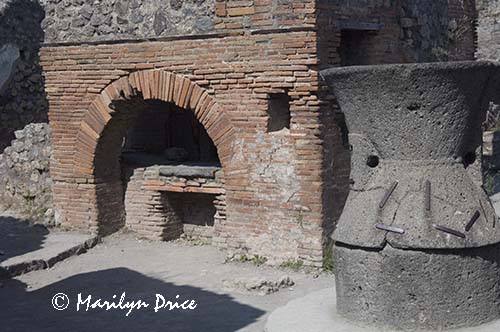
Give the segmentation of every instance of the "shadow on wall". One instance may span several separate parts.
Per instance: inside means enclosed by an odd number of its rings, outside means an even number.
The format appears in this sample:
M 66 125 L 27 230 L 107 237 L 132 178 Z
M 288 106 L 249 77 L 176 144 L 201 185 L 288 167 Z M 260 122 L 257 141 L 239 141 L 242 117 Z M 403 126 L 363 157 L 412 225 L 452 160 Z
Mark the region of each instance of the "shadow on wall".
M 126 188 L 127 184 L 124 180 L 120 160 L 123 141 L 128 129 L 131 128 L 140 113 L 147 109 L 147 104 L 141 97 L 137 97 L 130 101 L 114 101 L 114 106 L 117 111 L 106 125 L 97 145 L 95 158 L 96 196 L 98 229 L 98 233 L 103 236 L 111 234 L 121 228 L 125 225 L 125 208 L 124 204 Z
M 0 96 L 0 154 L 7 147 L 14 138 L 14 131 L 24 128 L 28 124 L 36 122 L 48 122 L 48 104 L 44 89 L 44 82 L 39 61 L 39 53 L 40 45 L 44 38 L 44 34 L 41 25 L 45 12 L 37 0 L 12 0 L 0 7 L 0 45 L 13 44 L 20 49 L 20 58 L 11 80 Z
M 324 251 L 323 267 L 329 270 L 333 269 L 331 251 L 333 243 L 331 238 L 337 222 L 344 208 L 350 188 L 351 156 L 348 139 L 348 131 L 344 115 L 340 112 L 339 108 L 332 95 L 324 97 L 330 100 L 330 104 L 322 111 L 320 120 L 322 126 L 323 154 L 323 188 L 322 192 L 323 212 L 323 237 L 324 241 L 323 245 Z
M 264 312 L 258 309 L 236 302 L 229 296 L 214 293 L 190 286 L 181 286 L 155 279 L 125 268 L 116 268 L 76 275 L 31 292 L 26 292 L 26 285 L 16 280 L 7 281 L 0 293 L 0 318 L 3 332 L 18 331 L 119 331 L 167 331 L 178 332 L 201 331 L 228 332 L 236 331 L 256 321 Z M 147 308 L 132 311 L 128 317 L 125 316 L 128 310 L 118 310 L 90 309 L 85 313 L 86 305 L 80 307 L 80 312 L 75 311 L 79 292 L 84 300 L 91 294 L 93 302 L 98 299 L 113 301 L 114 294 L 118 303 L 122 292 L 126 292 L 125 302 L 143 300 L 151 305 Z M 193 310 L 170 310 L 163 309 L 155 313 L 156 294 L 161 294 L 168 301 L 176 302 L 176 295 L 179 295 L 179 303 L 189 300 L 195 300 L 198 306 Z M 54 295 L 61 292 L 68 295 L 70 302 L 67 310 L 57 311 L 52 307 L 51 300 Z

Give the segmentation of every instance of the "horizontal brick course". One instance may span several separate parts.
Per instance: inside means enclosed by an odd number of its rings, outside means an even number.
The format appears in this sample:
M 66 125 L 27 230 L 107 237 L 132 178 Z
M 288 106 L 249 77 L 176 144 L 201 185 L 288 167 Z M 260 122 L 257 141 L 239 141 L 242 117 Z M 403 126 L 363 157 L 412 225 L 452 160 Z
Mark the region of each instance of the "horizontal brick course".
M 129 99 L 137 108 L 144 107 L 136 100 L 137 96 L 165 100 L 194 111 L 214 141 L 225 172 L 227 206 L 221 214 L 223 221 L 215 225 L 214 243 L 222 247 L 255 252 L 276 261 L 292 258 L 303 259 L 314 265 L 321 261 L 323 236 L 322 195 L 322 140 L 318 138 L 321 126 L 318 116 L 321 108 L 318 102 L 319 81 L 315 66 L 319 63 L 315 53 L 316 33 L 306 32 L 229 37 L 204 40 L 179 40 L 123 44 L 44 47 L 41 54 L 50 106 L 50 121 L 53 128 L 54 160 L 51 171 L 57 187 L 69 186 L 65 191 L 55 190 L 55 204 L 65 224 L 100 230 L 101 224 L 123 223 L 123 216 L 117 219 L 105 212 L 110 206 L 100 199 L 108 194 L 96 190 L 97 185 L 116 181 L 99 176 L 100 164 L 115 165 L 100 159 L 116 152 L 110 150 L 101 155 L 98 151 L 111 120 L 119 112 L 108 107 L 112 102 Z M 292 98 L 290 130 L 277 134 L 266 133 L 268 93 L 287 93 Z M 190 185 L 182 186 L 151 183 L 142 188 L 152 192 L 177 191 L 195 192 L 199 190 L 216 194 L 222 193 L 221 189 Z M 73 184 L 82 180 L 91 187 L 76 189 Z M 74 193 L 79 197 L 90 197 L 76 204 L 72 199 Z M 302 227 L 297 224 L 297 211 L 301 211 Z M 290 173 L 282 177 L 282 170 Z M 309 236 L 318 237 L 313 242 Z
M 402 41 L 405 33 L 399 22 L 400 10 L 391 2 L 379 2 L 364 7 L 339 6 L 327 1 L 228 0 L 215 2 L 215 33 L 203 37 L 189 36 L 161 40 L 70 45 L 47 45 L 41 49 L 40 59 L 45 73 L 46 92 L 50 107 L 49 118 L 53 131 L 54 154 L 51 170 L 54 181 L 55 205 L 64 224 L 106 233 L 122 225 L 128 217 L 137 231 L 150 238 L 170 239 L 184 232 L 206 235 L 205 230 L 192 227 L 183 228 L 168 218 L 162 206 L 162 195 L 169 192 L 217 194 L 217 214 L 212 236 L 213 243 L 226 248 L 267 256 L 271 262 L 302 258 L 307 264 L 320 265 L 325 247 L 344 202 L 348 186 L 350 160 L 342 135 L 334 99 L 322 84 L 318 71 L 324 66 L 339 65 L 342 33 L 338 27 L 339 21 L 352 21 L 356 24 L 383 24 L 383 30 L 369 33 L 370 41 L 363 46 L 369 63 L 411 62 L 417 60 L 418 50 Z M 148 179 L 141 184 L 129 183 L 126 193 L 120 181 L 119 144 L 126 129 L 115 120 L 148 107 L 142 99 L 157 99 L 173 103 L 194 113 L 214 142 L 224 170 L 224 183 L 216 185 L 202 179 L 178 179 L 172 182 Z M 291 127 L 276 133 L 267 133 L 269 98 L 272 93 L 286 93 L 290 99 Z M 468 35 L 449 51 L 450 58 L 461 59 L 470 57 L 474 39 Z M 461 1 L 449 1 L 449 15 L 456 18 L 464 15 Z M 124 207 L 123 194 L 129 205 Z

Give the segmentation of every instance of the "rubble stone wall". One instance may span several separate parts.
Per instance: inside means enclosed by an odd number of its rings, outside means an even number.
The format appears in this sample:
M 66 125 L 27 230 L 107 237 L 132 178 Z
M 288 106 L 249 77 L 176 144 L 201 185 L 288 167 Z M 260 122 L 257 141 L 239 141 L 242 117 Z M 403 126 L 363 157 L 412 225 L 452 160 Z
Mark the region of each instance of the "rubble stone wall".
M 95 1 L 75 0 L 71 1 L 65 0 L 42 0 L 46 15 L 42 25 L 45 32 L 45 42 L 70 42 L 127 39 L 136 39 L 151 38 L 175 35 L 204 34 L 214 31 L 215 0 L 163 0 L 155 1 L 133 0 L 107 0 Z
M 500 60 L 500 1 L 496 0 L 476 0 L 477 2 L 478 15 L 477 34 L 478 38 L 476 55 L 478 59 L 498 61 Z
M 23 129 L 27 125 L 31 123 L 47 122 L 48 105 L 45 96 L 43 77 L 39 62 L 39 50 L 44 34 L 40 24 L 44 16 L 43 8 L 35 1 L 25 0 L 0 1 L 0 47 L 7 44 L 15 45 L 19 50 L 20 56 L 11 79 L 0 94 L 0 154 L 7 147 L 14 138 L 14 131 Z
M 342 34 L 357 31 L 359 36 L 348 45 L 361 60 L 352 64 L 362 65 L 400 63 L 468 60 L 474 59 L 475 45 L 475 23 L 477 15 L 474 0 L 453 0 L 445 1 L 423 0 L 419 1 L 407 0 L 318 0 L 318 11 L 317 26 L 322 38 L 322 44 L 319 50 L 324 63 L 330 65 L 338 65 L 342 63 L 343 49 Z
M 483 175 L 484 187 L 489 195 L 495 195 L 493 199 L 498 206 L 498 194 L 500 190 L 500 106 L 491 104 L 485 125 L 485 131 L 483 137 L 483 156 L 482 160 L 483 166 Z M 478 13 L 477 35 L 478 39 L 476 56 L 479 60 L 500 61 L 500 1 L 496 0 L 476 0 Z
M 25 213 L 49 225 L 53 225 L 52 195 L 51 191 L 52 187 L 52 183 L 49 173 L 49 164 L 52 150 L 50 136 L 50 128 L 48 124 L 28 124 L 23 130 L 19 130 L 15 132 L 16 139 L 12 142 L 11 146 L 7 147 L 0 156 L 0 206 L 4 208 L 12 208 Z

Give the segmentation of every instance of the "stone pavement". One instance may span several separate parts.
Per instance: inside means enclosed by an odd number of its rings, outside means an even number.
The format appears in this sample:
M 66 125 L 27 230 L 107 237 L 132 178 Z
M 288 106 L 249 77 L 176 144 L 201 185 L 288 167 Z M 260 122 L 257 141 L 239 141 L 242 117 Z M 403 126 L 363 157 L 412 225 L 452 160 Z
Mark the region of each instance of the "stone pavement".
M 7 215 L 0 215 L 0 279 L 3 279 L 23 274 L 30 271 L 43 269 L 51 267 L 58 262 L 73 255 L 82 253 L 96 245 L 98 241 L 97 237 L 93 235 L 72 232 L 50 231 L 42 225 L 31 225 L 28 221 Z
M 336 295 L 335 288 L 326 288 L 309 293 L 303 297 L 294 299 L 284 306 L 277 309 L 269 315 L 269 316 L 263 332 L 369 332 L 395 332 L 397 331 L 381 328 L 369 327 L 355 324 L 347 320 L 339 315 L 336 310 Z M 474 327 L 449 330 L 451 332 L 496 332 L 500 331 L 500 319 L 486 324 Z M 420 332 L 434 332 L 436 331 L 422 330 Z
M 84 254 L 68 258 L 49 269 L 35 271 L 4 281 L 0 293 L 0 330 L 4 332 L 33 331 L 41 332 L 64 331 L 81 332 L 94 331 L 121 332 L 125 331 L 214 332 L 262 332 L 268 314 L 293 299 L 332 285 L 334 281 L 332 274 L 274 268 L 249 262 L 243 263 L 239 260 L 228 260 L 228 253 L 208 245 L 195 245 L 185 241 L 161 242 L 138 240 L 133 233 L 120 232 L 102 239 L 101 243 Z M 125 301 L 147 301 L 151 307 L 134 310 L 126 317 L 127 310 L 86 309 L 85 305 L 77 311 L 77 298 L 80 293 L 85 300 L 90 294 L 92 303 L 99 299 L 112 301 L 114 294 L 117 302 L 125 291 Z M 196 300 L 197 306 L 195 310 L 166 310 L 154 311 L 156 294 L 162 294 L 168 301 L 179 295 L 182 301 L 189 299 Z M 51 299 L 58 293 L 68 294 L 69 304 L 66 310 L 59 311 L 52 308 Z M 286 280 L 284 287 L 274 287 L 270 295 L 263 295 L 267 286 L 277 284 L 281 280 Z

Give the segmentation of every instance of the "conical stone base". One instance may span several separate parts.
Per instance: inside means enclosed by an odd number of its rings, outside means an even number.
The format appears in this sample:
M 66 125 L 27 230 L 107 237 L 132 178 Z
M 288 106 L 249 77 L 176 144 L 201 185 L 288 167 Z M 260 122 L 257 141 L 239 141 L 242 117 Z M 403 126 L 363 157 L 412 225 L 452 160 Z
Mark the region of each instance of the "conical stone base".
M 401 250 L 388 245 L 382 250 L 372 250 L 343 246 L 337 243 L 334 247 L 334 258 L 336 274 L 338 313 L 350 320 L 379 327 L 401 330 L 445 330 L 468 326 L 475 326 L 492 321 L 500 315 L 500 270 L 499 245 L 495 245 L 470 249 L 442 250 Z

